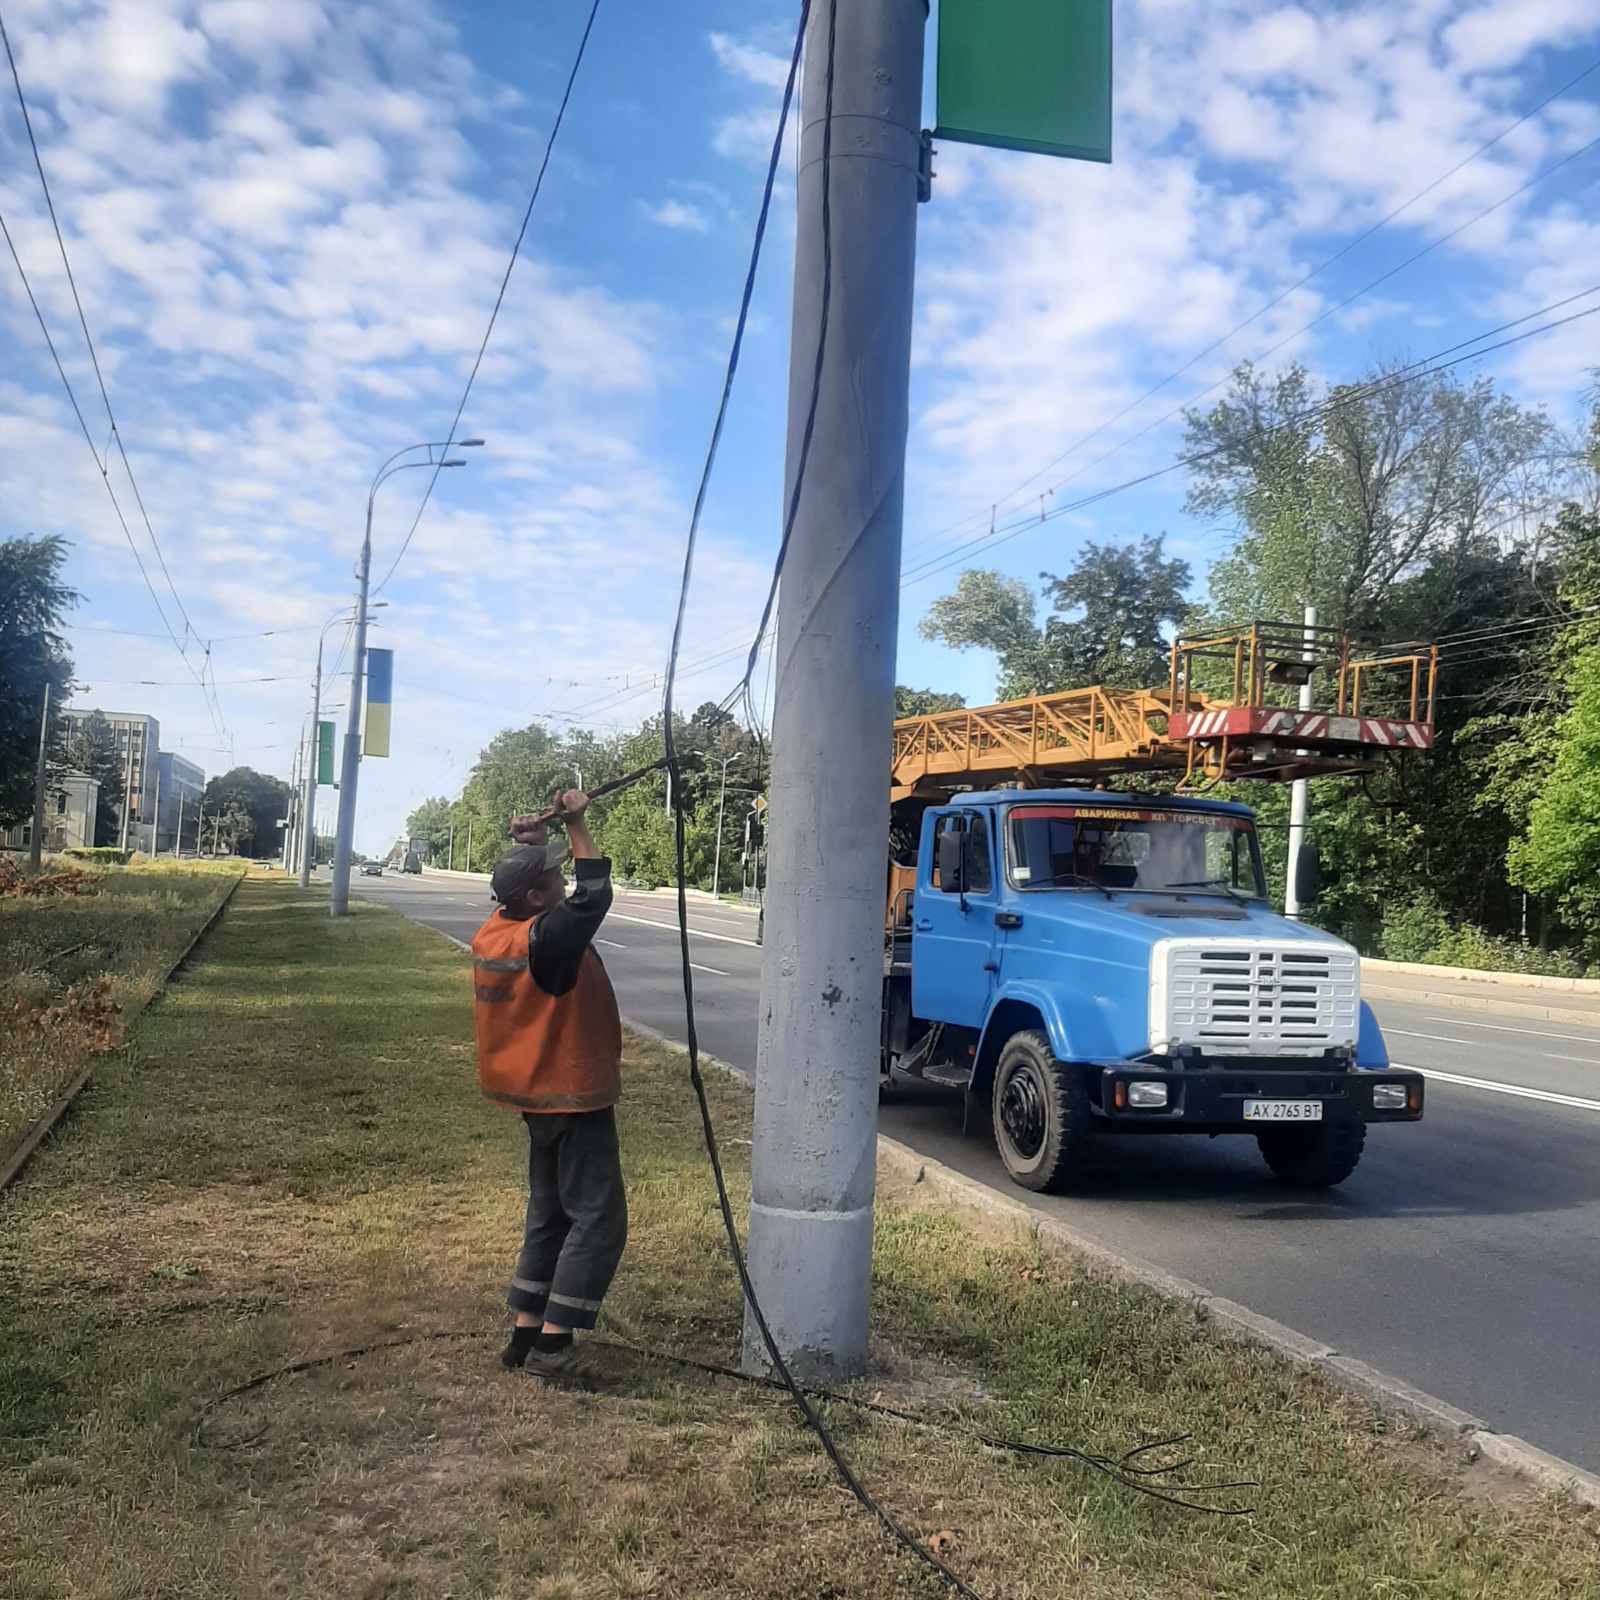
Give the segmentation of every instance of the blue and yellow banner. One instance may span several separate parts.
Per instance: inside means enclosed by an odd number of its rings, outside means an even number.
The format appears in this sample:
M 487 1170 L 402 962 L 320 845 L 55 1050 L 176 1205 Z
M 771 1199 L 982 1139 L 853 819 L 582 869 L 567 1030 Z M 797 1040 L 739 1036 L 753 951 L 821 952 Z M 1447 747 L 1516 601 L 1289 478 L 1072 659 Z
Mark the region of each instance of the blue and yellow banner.
M 367 653 L 367 694 L 363 752 L 366 756 L 385 757 L 390 756 L 390 740 L 393 678 L 393 651 L 389 649 L 369 649 Z

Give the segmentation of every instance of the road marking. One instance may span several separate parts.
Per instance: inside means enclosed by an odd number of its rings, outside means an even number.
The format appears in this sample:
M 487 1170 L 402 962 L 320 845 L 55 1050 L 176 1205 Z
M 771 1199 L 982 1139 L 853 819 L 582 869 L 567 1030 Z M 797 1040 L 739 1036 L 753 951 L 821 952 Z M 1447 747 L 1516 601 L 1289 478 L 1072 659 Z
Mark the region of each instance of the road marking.
M 609 920 L 626 922 L 659 928 L 672 933 L 677 933 L 678 929 L 676 923 L 668 923 L 657 920 L 625 915 L 614 910 L 608 914 Z M 732 943 L 752 948 L 760 948 L 756 941 L 739 938 L 702 929 L 698 929 L 691 926 L 689 931 L 692 936 Z
M 1384 1031 L 1391 1034 L 1473 1047 L 1474 1042 L 1446 1036 L 1441 1036 L 1390 1027 Z M 1600 1059 L 1592 1057 L 1581 1057 L 1551 1052 L 1536 1052 L 1541 1059 L 1553 1059 L 1600 1067 Z M 1579 1040 L 1567 1040 L 1564 1042 L 1586 1042 Z
M 1393 1061 L 1392 1065 L 1403 1070 L 1420 1072 L 1424 1077 L 1459 1085 L 1586 1110 L 1600 1112 L 1600 1101 L 1460 1075 Z
M 617 942 L 597 937 L 592 941 L 596 944 L 619 950 L 628 948 L 626 946 Z
M 730 976 L 730 974 L 722 970 L 708 967 L 691 962 L 690 965 L 691 969 L 700 972 L 718 976 Z
M 1471 1027 L 1496 1031 L 1506 1031 L 1562 1040 L 1571 1043 L 1592 1043 L 1593 1041 L 1567 1034 L 1555 1033 L 1544 1030 L 1468 1022 L 1453 1018 L 1449 1019 L 1429 1016 L 1425 1019 L 1446 1025 Z M 1600 1017 L 1596 1017 L 1597 1023 L 1600 1023 Z

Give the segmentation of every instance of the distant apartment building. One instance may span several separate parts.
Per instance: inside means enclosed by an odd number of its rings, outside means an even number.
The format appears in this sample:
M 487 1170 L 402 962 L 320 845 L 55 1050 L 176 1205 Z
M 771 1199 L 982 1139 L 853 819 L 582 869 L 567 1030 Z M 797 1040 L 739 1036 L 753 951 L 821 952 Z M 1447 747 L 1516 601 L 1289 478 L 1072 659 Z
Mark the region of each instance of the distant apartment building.
M 159 746 L 159 724 L 156 718 L 137 713 L 101 712 L 116 741 L 122 778 L 127 790 L 127 847 L 150 850 L 154 840 Z M 95 713 L 92 709 L 69 708 L 62 713 L 70 732 Z M 116 843 L 122 843 L 122 817 L 118 814 Z
M 177 853 L 195 853 L 198 848 L 201 807 L 206 779 L 202 769 L 182 756 L 162 750 L 158 755 L 159 791 L 158 813 L 155 826 L 155 851 L 160 854 Z
M 97 780 L 84 774 L 70 771 L 61 775 L 56 784 L 47 792 L 42 847 L 46 852 L 93 846 L 98 811 L 100 786 Z M 32 845 L 32 823 L 30 819 L 0 834 L 0 846 L 12 850 L 27 850 Z

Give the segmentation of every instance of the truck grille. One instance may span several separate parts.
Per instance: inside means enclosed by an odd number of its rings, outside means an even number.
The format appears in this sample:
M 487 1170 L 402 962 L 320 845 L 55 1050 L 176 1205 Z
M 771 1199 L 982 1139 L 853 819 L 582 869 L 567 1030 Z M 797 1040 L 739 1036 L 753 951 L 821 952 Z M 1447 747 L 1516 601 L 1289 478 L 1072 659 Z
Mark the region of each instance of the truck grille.
M 1300 941 L 1278 944 L 1239 939 L 1199 940 L 1163 940 L 1152 953 L 1151 1047 L 1164 1052 L 1185 1045 L 1212 1056 L 1319 1056 L 1330 1049 L 1355 1045 L 1359 1027 L 1359 956 L 1345 945 Z

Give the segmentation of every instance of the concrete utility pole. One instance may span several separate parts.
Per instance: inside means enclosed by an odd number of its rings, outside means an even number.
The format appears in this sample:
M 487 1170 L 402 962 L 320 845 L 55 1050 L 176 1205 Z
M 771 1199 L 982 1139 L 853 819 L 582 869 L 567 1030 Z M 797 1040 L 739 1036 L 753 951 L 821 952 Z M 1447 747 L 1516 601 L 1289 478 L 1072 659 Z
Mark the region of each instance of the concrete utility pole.
M 134 730 L 130 725 L 128 736 L 128 748 L 126 765 L 119 848 L 126 851 L 128 844 L 129 818 L 133 799 L 132 793 L 133 744 Z
M 299 765 L 303 746 L 297 739 L 294 758 L 291 766 L 290 795 L 283 824 L 283 845 L 281 855 L 281 866 L 286 876 L 291 871 L 291 864 L 294 860 L 297 824 L 297 808 L 296 797 L 298 793 Z
M 48 738 L 50 722 L 51 686 L 47 681 L 44 688 L 43 704 L 36 770 L 34 804 L 30 846 L 30 864 L 33 869 L 39 869 L 42 859 L 42 837 L 45 813 Z
M 1297 892 L 1296 875 L 1307 824 L 1309 793 L 1308 779 L 1293 780 L 1291 791 L 1291 812 L 1289 828 L 1285 897 L 1285 917 L 1299 921 L 1302 911 Z M 1308 604 L 1304 611 L 1304 636 L 1303 659 L 1310 663 L 1314 658 L 1317 609 Z M 1307 682 L 1299 687 L 1298 705 L 1301 710 L 1310 710 L 1314 699 L 1309 674 Z
M 722 845 L 723 823 L 728 766 L 742 758 L 737 752 L 721 761 L 721 778 L 717 827 L 717 835 L 714 859 L 713 898 L 718 896 L 720 883 L 720 857 Z
M 161 783 L 161 775 L 158 761 L 156 774 L 155 795 L 155 803 L 152 823 L 151 854 L 152 858 L 158 857 L 158 842 L 160 818 Z
M 371 560 L 371 529 L 376 483 L 368 501 L 365 532 L 358 568 L 358 591 L 352 672 L 344 740 L 337 827 L 330 899 L 330 915 L 349 915 L 349 889 L 360 756 L 360 718 L 363 695 Z
M 173 849 L 174 858 L 181 858 L 181 850 L 185 799 L 184 793 L 180 789 L 177 823 Z
M 453 838 L 454 830 L 454 825 L 452 820 L 449 825 L 448 844 L 448 853 L 449 859 L 448 866 L 449 870 L 454 870 Z
M 886 760 L 892 722 L 919 175 L 925 0 L 857 0 L 838 8 L 838 38 L 830 41 L 830 5 L 813 3 L 806 40 L 784 515 L 793 492 L 811 395 L 827 276 L 832 294 L 813 439 L 785 570 L 777 642 L 768 886 L 754 1133 L 749 1258 L 753 1282 L 778 1345 L 799 1375 L 841 1375 L 861 1369 L 866 1352 L 873 1212 L 888 795 Z M 765 1346 L 747 1308 L 743 1358 L 750 1369 L 766 1366 Z M 833 60 L 831 173 L 822 164 L 830 56 Z M 825 269 L 822 222 L 826 181 L 831 223 L 831 272 Z

